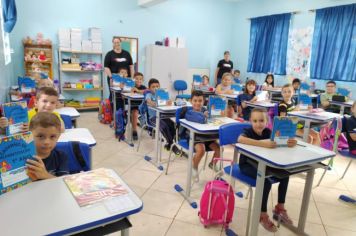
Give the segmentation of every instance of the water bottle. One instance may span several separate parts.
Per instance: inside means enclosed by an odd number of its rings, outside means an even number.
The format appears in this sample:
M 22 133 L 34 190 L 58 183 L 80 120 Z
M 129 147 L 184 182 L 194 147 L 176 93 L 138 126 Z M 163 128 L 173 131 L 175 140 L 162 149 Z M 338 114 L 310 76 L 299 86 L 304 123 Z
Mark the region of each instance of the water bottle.
M 54 87 L 57 92 L 59 92 L 59 80 L 58 79 L 54 79 L 53 81 Z

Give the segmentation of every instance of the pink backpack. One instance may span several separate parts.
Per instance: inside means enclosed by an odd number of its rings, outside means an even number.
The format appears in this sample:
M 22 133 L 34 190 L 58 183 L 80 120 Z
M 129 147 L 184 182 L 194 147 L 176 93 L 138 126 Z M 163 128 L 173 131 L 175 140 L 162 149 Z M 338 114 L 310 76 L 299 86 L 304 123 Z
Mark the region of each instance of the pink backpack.
M 320 146 L 328 150 L 335 151 L 344 149 L 348 149 L 348 144 L 346 139 L 344 135 L 342 133 L 341 135 L 342 124 L 341 119 L 335 119 L 329 122 L 320 129 L 320 136 L 321 142 Z
M 221 224 L 227 229 L 232 219 L 234 211 L 235 199 L 234 193 L 233 189 L 230 184 L 222 180 L 214 180 L 210 181 L 206 184 L 200 200 L 200 210 L 198 214 L 200 218 L 201 223 L 206 227 L 213 224 Z

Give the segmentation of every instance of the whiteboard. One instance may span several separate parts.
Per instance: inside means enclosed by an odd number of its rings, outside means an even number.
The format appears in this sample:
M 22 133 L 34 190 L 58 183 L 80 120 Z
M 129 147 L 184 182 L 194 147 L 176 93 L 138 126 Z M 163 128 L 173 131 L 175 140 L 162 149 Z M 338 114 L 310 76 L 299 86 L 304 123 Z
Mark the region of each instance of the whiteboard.
M 184 93 L 186 93 L 190 94 L 191 92 L 192 85 L 193 79 L 193 75 L 198 75 L 202 76 L 205 75 L 209 76 L 211 82 L 210 73 L 210 69 L 206 68 L 189 68 L 188 71 L 187 81 L 186 81 L 188 85 L 188 91 Z

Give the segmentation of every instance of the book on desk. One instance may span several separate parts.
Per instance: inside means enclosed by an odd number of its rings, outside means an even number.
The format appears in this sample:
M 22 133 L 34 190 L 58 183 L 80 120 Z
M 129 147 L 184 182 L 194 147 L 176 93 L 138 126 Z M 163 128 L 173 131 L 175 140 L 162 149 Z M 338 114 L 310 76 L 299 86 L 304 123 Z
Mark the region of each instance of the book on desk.
M 297 127 L 297 123 L 298 119 L 294 117 L 281 117 L 275 116 L 273 120 L 273 126 L 271 136 L 271 140 L 276 142 L 277 146 L 287 146 L 287 142 L 289 138 L 294 138 L 296 133 Z
M 31 159 L 35 154 L 35 148 L 33 140 L 33 136 L 31 132 L 27 132 L 25 133 L 16 134 L 9 136 L 5 136 L 0 138 L 0 195 L 7 192 L 20 187 L 30 182 L 31 181 L 27 173 L 26 163 L 27 159 Z
M 3 116 L 7 118 L 9 124 L 6 129 L 6 135 L 11 135 L 22 132 L 22 130 L 23 124 L 27 124 L 28 122 L 28 112 L 27 105 L 26 101 L 22 101 L 18 102 L 5 103 L 2 105 L 3 115 Z
M 155 92 L 156 103 L 157 107 L 162 106 L 166 106 L 168 101 L 169 101 L 169 93 L 164 89 L 157 89 Z
M 227 103 L 226 98 L 224 98 L 220 96 L 209 96 L 208 107 L 209 119 L 210 119 L 218 117 L 225 116 L 225 112 L 227 107 Z

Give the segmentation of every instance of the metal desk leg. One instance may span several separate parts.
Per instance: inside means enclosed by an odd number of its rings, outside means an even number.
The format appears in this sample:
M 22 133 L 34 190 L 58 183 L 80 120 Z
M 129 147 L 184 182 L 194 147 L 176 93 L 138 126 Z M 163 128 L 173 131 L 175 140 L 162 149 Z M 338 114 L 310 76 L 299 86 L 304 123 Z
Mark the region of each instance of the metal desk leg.
M 258 170 L 257 174 L 255 195 L 254 199 L 254 203 L 250 228 L 250 235 L 253 236 L 257 236 L 259 224 L 260 215 L 261 211 L 262 199 L 263 192 L 265 179 L 265 173 L 266 167 L 265 163 L 259 161 L 258 166 Z
M 132 138 L 132 131 L 131 114 L 131 99 L 129 98 L 127 98 L 128 102 L 128 110 L 127 119 L 128 117 L 127 128 L 128 136 L 127 141 L 126 141 L 128 145 L 133 146 L 134 146 Z
M 128 228 L 124 228 L 126 229 L 121 230 L 121 236 L 129 236 L 129 231 L 130 227 Z M 129 221 L 129 217 L 125 217 L 128 219 Z
M 113 106 L 114 110 L 113 108 L 113 114 L 114 128 L 116 124 L 116 91 L 114 90 L 112 90 Z
M 304 234 L 304 232 L 307 216 L 310 198 L 313 182 L 314 177 L 315 169 L 311 169 L 311 170 L 307 172 L 306 180 L 304 190 L 301 208 L 299 218 L 298 225 L 298 229 L 297 229 L 299 233 Z
M 310 128 L 310 122 L 311 124 L 310 120 L 306 119 L 305 122 L 304 128 L 303 139 L 304 142 L 307 142 L 308 140 Z

